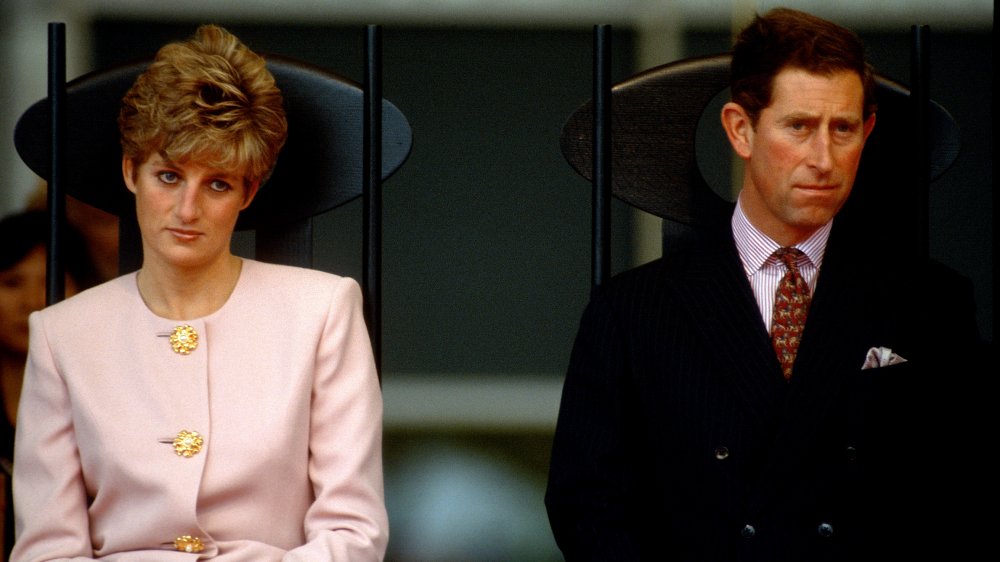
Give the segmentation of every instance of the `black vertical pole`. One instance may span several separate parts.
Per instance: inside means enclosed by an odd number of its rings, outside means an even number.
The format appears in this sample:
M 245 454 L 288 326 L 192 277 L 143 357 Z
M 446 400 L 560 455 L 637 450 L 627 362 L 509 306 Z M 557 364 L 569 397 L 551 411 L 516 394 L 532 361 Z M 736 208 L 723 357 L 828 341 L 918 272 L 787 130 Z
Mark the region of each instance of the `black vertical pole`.
M 914 124 L 913 153 L 917 155 L 913 169 L 914 177 L 914 187 L 918 198 L 916 208 L 917 216 L 917 255 L 923 257 L 930 256 L 930 216 L 929 212 L 930 200 L 929 196 L 931 177 L 931 146 L 929 137 L 930 71 L 929 53 L 930 49 L 930 31 L 928 25 L 912 26 L 911 65 L 911 88 L 910 97 L 912 120 Z
M 367 25 L 365 32 L 365 56 L 363 162 L 364 263 L 363 267 L 366 319 L 372 344 L 375 361 L 381 379 L 381 299 L 382 199 L 382 69 L 382 41 L 381 26 Z
M 592 289 L 601 286 L 610 275 L 610 219 L 612 172 L 611 111 L 611 26 L 605 24 L 594 26 L 593 103 L 593 167 L 592 180 L 593 184 L 592 219 Z
M 65 280 L 64 269 L 61 257 L 63 250 L 62 244 L 66 210 L 62 183 L 64 162 L 64 117 L 66 90 L 65 23 L 48 23 L 48 96 L 50 107 L 50 139 L 51 147 L 50 174 L 47 193 L 47 200 L 50 222 L 47 250 L 46 300 L 49 305 L 61 301 L 65 295 Z

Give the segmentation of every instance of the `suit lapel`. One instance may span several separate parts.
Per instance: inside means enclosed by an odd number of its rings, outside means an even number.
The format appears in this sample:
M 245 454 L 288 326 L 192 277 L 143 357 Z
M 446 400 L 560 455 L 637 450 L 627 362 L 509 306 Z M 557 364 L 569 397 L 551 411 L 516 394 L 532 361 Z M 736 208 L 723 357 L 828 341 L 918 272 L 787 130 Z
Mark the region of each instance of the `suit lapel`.
M 866 289 L 857 281 L 858 265 L 851 262 L 850 252 L 838 246 L 835 239 L 831 238 L 808 316 L 805 330 L 783 406 L 780 420 L 770 456 L 770 465 L 765 470 L 754 501 L 762 502 L 773 493 L 782 489 L 780 481 L 784 473 L 794 468 L 802 459 L 802 447 L 814 441 L 834 405 L 841 399 L 846 378 L 853 370 L 860 370 L 864 351 L 858 345 L 860 333 L 857 323 L 864 319 L 868 301 Z
M 836 229 L 830 241 L 809 314 L 789 392 L 786 414 L 792 422 L 817 422 L 816 417 L 824 415 L 832 401 L 836 399 L 846 374 L 861 369 L 864 351 L 858 344 L 864 337 L 866 316 L 872 312 L 869 293 L 872 288 L 859 281 L 858 274 L 868 269 L 855 258 L 861 252 L 850 248 L 843 237 L 837 238 Z
M 748 418 L 761 425 L 759 429 L 767 430 L 779 409 L 784 383 L 755 299 L 732 240 L 726 238 L 702 240 L 691 252 L 688 265 L 683 276 L 671 280 L 671 285 L 677 293 L 677 301 L 688 310 L 694 326 L 704 340 L 713 346 L 713 359 L 718 367 L 715 372 L 728 379 L 724 384 L 731 384 L 749 414 Z
M 807 418 L 823 414 L 826 410 L 822 406 L 834 400 L 846 372 L 860 369 L 863 359 L 862 351 L 855 351 L 859 332 L 858 323 L 865 319 L 866 288 L 857 281 L 857 269 L 848 262 L 849 257 L 833 245 L 827 253 L 810 310 L 795 366 L 788 399 L 787 415 L 792 419 Z

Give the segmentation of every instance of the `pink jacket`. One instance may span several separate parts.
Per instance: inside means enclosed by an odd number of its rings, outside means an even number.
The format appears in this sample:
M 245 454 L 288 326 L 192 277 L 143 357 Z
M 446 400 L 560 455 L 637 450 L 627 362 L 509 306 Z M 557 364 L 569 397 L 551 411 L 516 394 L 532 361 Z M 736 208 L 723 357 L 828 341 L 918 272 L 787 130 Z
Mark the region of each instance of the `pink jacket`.
M 131 273 L 32 315 L 30 347 L 15 446 L 14 495 L 16 510 L 15 562 L 51 560 L 164 561 L 196 558 L 174 549 L 177 537 L 196 537 L 205 548 L 197 559 L 217 561 L 273 561 L 377 560 L 383 557 L 388 539 L 381 461 L 382 402 L 368 336 L 362 316 L 360 291 L 353 280 L 315 271 L 245 260 L 239 283 L 226 304 L 211 316 L 179 322 L 156 317 L 144 306 Z M 181 323 L 197 330 L 199 346 L 187 356 L 173 352 L 168 335 Z M 200 451 L 187 458 L 176 453 L 172 440 L 183 430 L 199 433 L 203 440 Z

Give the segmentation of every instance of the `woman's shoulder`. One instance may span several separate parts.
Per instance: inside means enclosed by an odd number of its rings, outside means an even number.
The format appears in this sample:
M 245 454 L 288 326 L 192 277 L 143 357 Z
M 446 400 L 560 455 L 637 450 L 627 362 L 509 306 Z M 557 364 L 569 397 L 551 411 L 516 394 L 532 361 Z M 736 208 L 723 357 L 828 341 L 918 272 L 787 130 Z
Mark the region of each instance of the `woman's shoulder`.
M 360 293 L 359 285 L 354 279 L 327 272 L 306 268 L 268 263 L 245 259 L 242 276 L 253 292 L 276 292 L 297 295 L 308 298 L 313 298 L 322 294 Z
M 97 316 L 109 314 L 119 314 L 121 306 L 132 301 L 138 295 L 134 271 L 87 289 L 45 308 L 38 312 L 41 316 L 58 318 L 78 316 Z

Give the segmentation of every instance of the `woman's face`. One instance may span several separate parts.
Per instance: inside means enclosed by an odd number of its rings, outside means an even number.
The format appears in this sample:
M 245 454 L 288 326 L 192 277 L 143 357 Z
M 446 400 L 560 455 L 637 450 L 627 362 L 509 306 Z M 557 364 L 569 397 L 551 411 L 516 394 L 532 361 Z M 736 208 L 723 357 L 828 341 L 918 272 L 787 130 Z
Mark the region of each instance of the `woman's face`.
M 28 317 L 30 313 L 45 307 L 46 267 L 46 253 L 44 245 L 38 245 L 33 249 L 20 261 L 10 268 L 0 272 L 0 345 L 5 351 L 26 355 L 28 346 Z
M 136 196 L 137 217 L 143 240 L 144 266 L 156 265 L 187 270 L 195 270 L 209 267 L 230 256 L 230 241 L 239 212 L 249 205 L 257 190 L 257 185 L 245 185 L 243 170 L 221 170 L 207 167 L 192 159 L 182 162 L 169 162 L 158 154 L 154 154 L 136 168 L 129 159 L 123 159 L 123 172 L 126 185 Z

